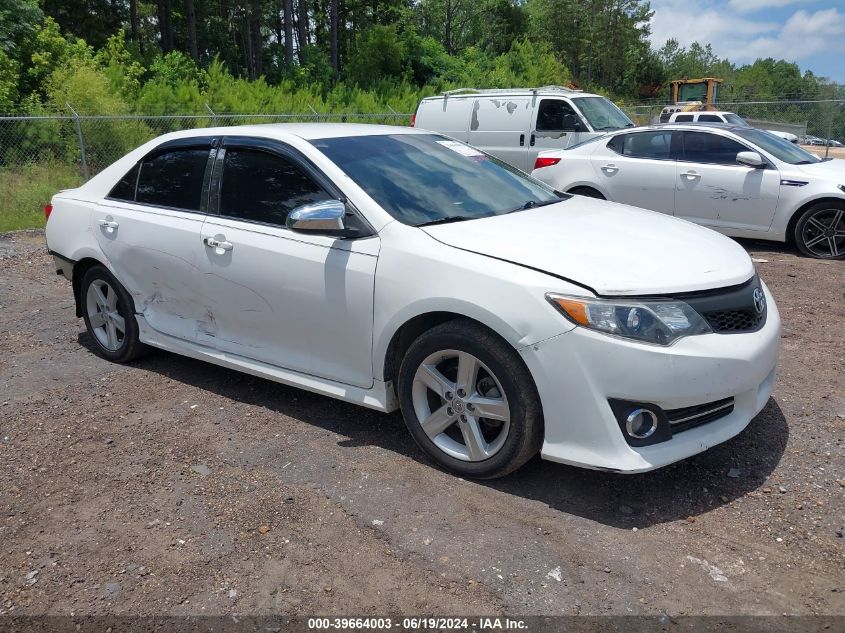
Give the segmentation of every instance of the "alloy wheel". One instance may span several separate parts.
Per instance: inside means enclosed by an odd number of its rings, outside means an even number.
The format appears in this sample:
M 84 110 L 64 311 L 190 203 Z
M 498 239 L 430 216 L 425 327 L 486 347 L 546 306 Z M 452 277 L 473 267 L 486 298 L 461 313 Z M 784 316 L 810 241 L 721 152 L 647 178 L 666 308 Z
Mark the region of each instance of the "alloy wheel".
M 801 238 L 805 247 L 814 255 L 820 258 L 840 257 L 845 251 L 845 210 L 838 208 L 819 209 L 805 221 L 801 234 Z
M 435 445 L 446 454 L 463 461 L 478 462 L 490 458 L 500 450 L 508 437 L 511 415 L 508 402 L 500 382 L 490 369 L 471 353 L 455 350 L 442 350 L 429 355 L 418 367 L 413 380 L 412 397 L 414 411 L 422 429 Z
M 126 326 L 124 318 L 119 314 L 119 298 L 117 292 L 106 280 L 96 279 L 89 284 L 86 296 L 86 306 L 88 319 L 91 330 L 97 341 L 104 349 L 113 352 L 120 350 L 124 343 L 126 335 Z

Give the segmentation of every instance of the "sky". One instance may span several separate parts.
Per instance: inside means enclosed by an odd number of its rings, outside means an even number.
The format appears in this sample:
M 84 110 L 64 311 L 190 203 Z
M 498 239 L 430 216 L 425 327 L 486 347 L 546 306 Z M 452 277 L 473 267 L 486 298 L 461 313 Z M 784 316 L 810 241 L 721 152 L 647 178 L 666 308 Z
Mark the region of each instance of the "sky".
M 796 62 L 803 71 L 807 69 L 845 85 L 845 0 L 694 0 L 650 0 L 654 15 L 651 24 L 651 41 L 657 49 L 668 39 L 673 37 L 686 47 L 696 40 L 702 44 L 710 43 L 716 54 L 737 64 L 752 63 L 755 59 L 770 57 Z

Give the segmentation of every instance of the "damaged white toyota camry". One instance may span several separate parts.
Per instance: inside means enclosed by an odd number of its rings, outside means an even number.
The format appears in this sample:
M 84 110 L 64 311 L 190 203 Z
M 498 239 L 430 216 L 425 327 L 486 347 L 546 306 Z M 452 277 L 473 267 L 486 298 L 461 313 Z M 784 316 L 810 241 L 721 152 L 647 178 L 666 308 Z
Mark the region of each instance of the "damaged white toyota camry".
M 383 411 L 400 408 L 413 438 L 438 464 L 464 476 L 487 478 L 505 475 L 538 453 L 556 462 L 622 472 L 647 471 L 692 455 L 737 435 L 767 402 L 773 388 L 781 322 L 773 299 L 742 247 L 716 232 L 661 214 L 558 192 L 480 151 L 431 132 L 390 127 L 334 124 L 291 124 L 190 130 L 160 137 L 135 150 L 80 187 L 57 194 L 48 208 L 47 242 L 59 272 L 71 280 L 77 308 L 100 355 L 122 363 L 153 346 Z

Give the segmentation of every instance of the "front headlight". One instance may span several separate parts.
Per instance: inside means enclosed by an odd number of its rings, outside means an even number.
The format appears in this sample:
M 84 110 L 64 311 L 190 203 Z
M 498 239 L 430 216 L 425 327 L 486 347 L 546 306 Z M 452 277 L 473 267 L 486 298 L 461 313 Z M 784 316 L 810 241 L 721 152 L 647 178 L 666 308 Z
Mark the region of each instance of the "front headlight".
M 712 331 L 706 321 L 686 303 L 674 300 L 634 301 L 595 299 L 568 296 L 549 293 L 545 296 L 564 316 L 577 325 L 602 332 L 653 344 L 669 345 L 681 337 L 708 333 Z

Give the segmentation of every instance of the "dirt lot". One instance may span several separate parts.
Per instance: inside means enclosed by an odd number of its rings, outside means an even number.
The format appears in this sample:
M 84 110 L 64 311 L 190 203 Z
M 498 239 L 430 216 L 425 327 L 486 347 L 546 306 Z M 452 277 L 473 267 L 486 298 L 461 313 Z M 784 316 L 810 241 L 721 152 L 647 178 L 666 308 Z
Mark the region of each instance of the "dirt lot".
M 840 159 L 845 157 L 845 148 L 835 147 L 831 147 L 828 153 L 828 157 Z M 825 157 L 826 151 L 826 147 L 814 146 L 810 146 L 802 145 L 802 148 L 816 154 L 821 157 Z
M 75 318 L 69 284 L 55 275 L 39 234 L 0 235 L 0 614 L 275 614 L 610 614 L 845 614 L 845 263 L 801 259 L 788 249 L 746 242 L 779 303 L 784 321 L 780 375 L 773 400 L 740 436 L 695 458 L 651 474 L 628 476 L 592 472 L 535 460 L 509 478 L 491 483 L 468 482 L 439 471 L 415 448 L 398 415 L 385 415 L 158 351 L 129 366 L 112 365 L 93 355 L 81 320 Z

